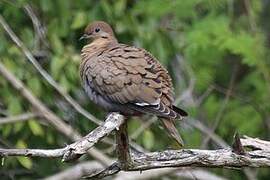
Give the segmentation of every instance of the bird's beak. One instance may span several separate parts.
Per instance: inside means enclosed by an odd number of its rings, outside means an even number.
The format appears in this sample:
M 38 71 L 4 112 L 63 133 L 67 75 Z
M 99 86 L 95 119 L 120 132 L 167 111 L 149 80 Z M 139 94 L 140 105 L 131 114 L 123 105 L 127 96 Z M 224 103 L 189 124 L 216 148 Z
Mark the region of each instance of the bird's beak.
M 79 38 L 80 41 L 84 39 L 89 39 L 91 36 L 92 35 L 84 34 Z

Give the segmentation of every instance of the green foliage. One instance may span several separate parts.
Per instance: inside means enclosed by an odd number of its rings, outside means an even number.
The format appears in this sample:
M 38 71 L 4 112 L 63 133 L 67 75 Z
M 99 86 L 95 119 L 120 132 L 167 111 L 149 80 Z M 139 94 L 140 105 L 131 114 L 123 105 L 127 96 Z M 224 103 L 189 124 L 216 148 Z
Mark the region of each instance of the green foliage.
M 150 149 L 153 148 L 155 141 L 153 133 L 149 130 L 145 130 L 143 134 L 143 144 L 146 149 Z
M 269 28 L 265 28 L 270 22 L 269 16 L 263 16 L 267 8 L 262 0 L 249 0 L 251 7 L 246 7 L 243 0 L 181 0 L 176 1 L 166 0 L 154 0 L 140 1 L 120 0 L 116 1 L 108 0 L 97 1 L 45 0 L 33 1 L 27 0 L 9 1 L 0 1 L 0 11 L 15 32 L 33 54 L 40 52 L 46 52 L 46 57 L 38 59 L 43 68 L 71 95 L 90 112 L 100 118 L 104 117 L 101 110 L 88 100 L 81 87 L 78 71 L 80 60 L 80 50 L 85 42 L 78 41 L 86 25 L 92 20 L 105 20 L 112 25 L 120 42 L 135 45 L 149 50 L 162 64 L 168 68 L 173 77 L 177 95 L 187 88 L 188 79 L 190 74 L 194 76 L 195 86 L 192 95 L 195 100 L 199 99 L 210 89 L 210 93 L 202 99 L 201 103 L 194 105 L 185 100 L 183 105 L 192 117 L 211 127 L 221 113 L 219 124 L 215 132 L 230 144 L 233 134 L 237 131 L 241 134 L 268 139 L 270 130 L 266 126 L 270 113 L 270 97 Z M 0 61 L 18 78 L 23 81 L 32 92 L 36 96 L 52 110 L 81 132 L 85 134 L 95 126 L 68 106 L 55 90 L 46 82 L 27 60 L 23 54 L 13 43 L 1 27 L 0 32 Z M 32 119 L 28 121 L 0 126 L 1 138 L 11 146 L 22 148 L 53 148 L 62 146 L 69 141 L 52 128 L 44 125 L 38 119 Z M 62 170 L 66 166 L 56 161 L 50 161 L 28 158 L 7 158 L 1 170 L 22 169 L 31 170 L 31 179 L 41 178 Z M 7 82 L 4 78 L 0 76 L 0 117 L 16 115 L 26 112 L 36 111 Z M 165 132 L 158 127 L 158 122 L 146 130 L 135 141 L 148 150 L 162 150 L 174 147 L 174 142 L 169 139 Z M 187 147 L 199 148 L 206 135 L 195 129 L 188 127 L 184 124 L 179 126 Z M 31 5 L 45 29 L 46 35 L 45 40 L 38 36 L 29 17 L 22 8 L 27 4 Z M 217 171 L 228 179 L 241 179 L 242 174 L 231 171 Z M 132 119 L 129 123 L 129 130 L 131 134 L 139 128 L 142 122 L 137 119 Z M 176 55 L 182 55 L 187 66 L 181 67 L 174 66 L 177 60 Z M 258 178 L 262 179 L 270 176 L 269 171 L 263 170 L 258 172 Z M 232 91 L 226 103 L 225 100 L 230 87 Z M 25 177 L 15 174 L 16 179 L 25 179 Z M 101 144 L 98 148 L 108 148 L 108 145 Z M 209 148 L 216 147 L 211 141 Z M 229 82 L 235 77 L 231 88 Z
M 32 160 L 27 157 L 17 157 L 17 159 L 22 166 L 28 169 L 31 169 L 33 165 Z M 19 140 L 16 145 L 17 148 L 27 148 L 26 142 L 25 142 L 21 140 Z
M 29 128 L 30 128 L 32 133 L 37 136 L 44 136 L 44 131 L 43 129 L 40 125 L 36 120 L 29 120 L 28 123 Z

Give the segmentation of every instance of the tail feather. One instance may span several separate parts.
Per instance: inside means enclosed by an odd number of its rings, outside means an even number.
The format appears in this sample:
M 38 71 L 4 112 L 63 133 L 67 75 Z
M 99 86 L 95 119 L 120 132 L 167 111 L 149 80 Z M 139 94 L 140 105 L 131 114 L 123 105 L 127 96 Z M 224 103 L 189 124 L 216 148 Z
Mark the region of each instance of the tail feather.
M 173 110 L 179 114 L 179 115 L 184 116 L 188 116 L 188 113 L 182 109 L 179 108 L 175 106 L 173 106 Z
M 177 118 L 181 119 L 186 116 L 188 115 L 188 113 L 181 109 L 175 106 L 169 107 L 163 104 L 164 103 L 160 103 L 156 105 L 150 105 L 140 106 L 133 104 L 127 104 L 127 106 L 131 108 L 140 112 L 153 114 L 159 117 L 170 119 L 177 119 Z
M 168 134 L 182 147 L 184 146 L 184 143 L 178 131 L 175 126 L 174 121 L 171 119 L 166 119 L 162 118 L 161 121 Z
M 144 113 L 148 113 L 153 114 L 161 118 L 161 121 L 164 127 L 164 128 L 171 137 L 182 147 L 184 146 L 183 140 L 182 139 L 175 126 L 174 121 L 176 119 L 182 119 L 182 117 L 189 115 L 183 110 L 175 106 L 169 107 L 166 106 L 162 103 L 157 104 L 159 105 L 144 105 L 127 104 L 128 107 L 137 111 Z
M 149 113 L 155 115 L 159 117 L 167 118 L 171 118 L 174 119 L 178 117 L 178 113 L 174 111 L 174 110 L 169 107 L 166 106 L 162 103 L 161 103 L 157 105 L 150 105 L 140 106 L 132 104 L 127 104 L 127 106 L 131 108 L 140 112 L 147 113 Z

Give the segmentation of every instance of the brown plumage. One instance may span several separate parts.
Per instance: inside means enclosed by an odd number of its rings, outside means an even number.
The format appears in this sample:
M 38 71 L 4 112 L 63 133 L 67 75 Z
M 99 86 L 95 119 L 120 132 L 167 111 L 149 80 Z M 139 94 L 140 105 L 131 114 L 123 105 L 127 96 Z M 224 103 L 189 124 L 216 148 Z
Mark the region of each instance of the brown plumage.
M 172 83 L 171 79 L 167 71 L 150 53 L 143 49 L 119 43 L 115 37 L 112 29 L 107 23 L 100 21 L 96 21 L 87 26 L 82 38 L 91 39 L 93 40 L 83 47 L 81 55 L 82 57 L 82 61 L 80 67 L 80 75 L 84 87 L 91 100 L 108 111 L 113 112 L 119 112 L 125 115 L 139 115 L 145 113 L 153 114 L 161 118 L 162 121 L 165 128 L 172 137 L 181 145 L 183 144 L 182 140 L 177 130 L 174 125 L 174 120 L 188 115 L 186 112 L 174 106 L 173 105 L 174 97 L 173 99 Z

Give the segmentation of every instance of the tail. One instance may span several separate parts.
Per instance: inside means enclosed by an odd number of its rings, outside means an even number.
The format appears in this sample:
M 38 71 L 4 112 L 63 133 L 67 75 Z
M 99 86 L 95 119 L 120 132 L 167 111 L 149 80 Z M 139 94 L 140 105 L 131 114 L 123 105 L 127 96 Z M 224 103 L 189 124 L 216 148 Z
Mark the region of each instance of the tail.
M 182 147 L 184 146 L 184 143 L 178 131 L 175 126 L 174 121 L 173 119 L 166 119 L 162 118 L 161 121 L 168 134 Z
M 188 113 L 182 109 L 179 108 L 175 106 L 174 105 L 172 109 L 176 112 L 181 116 L 186 117 L 184 116 L 188 116 Z
M 189 115 L 185 111 L 175 106 L 170 107 L 166 106 L 162 103 L 160 103 L 156 105 L 141 105 L 127 104 L 128 107 L 137 111 L 145 113 L 150 113 L 155 115 L 161 118 L 162 123 L 168 134 L 182 147 L 184 146 L 183 140 L 182 139 L 175 126 L 174 121 L 176 119 L 181 119 L 186 116 Z

